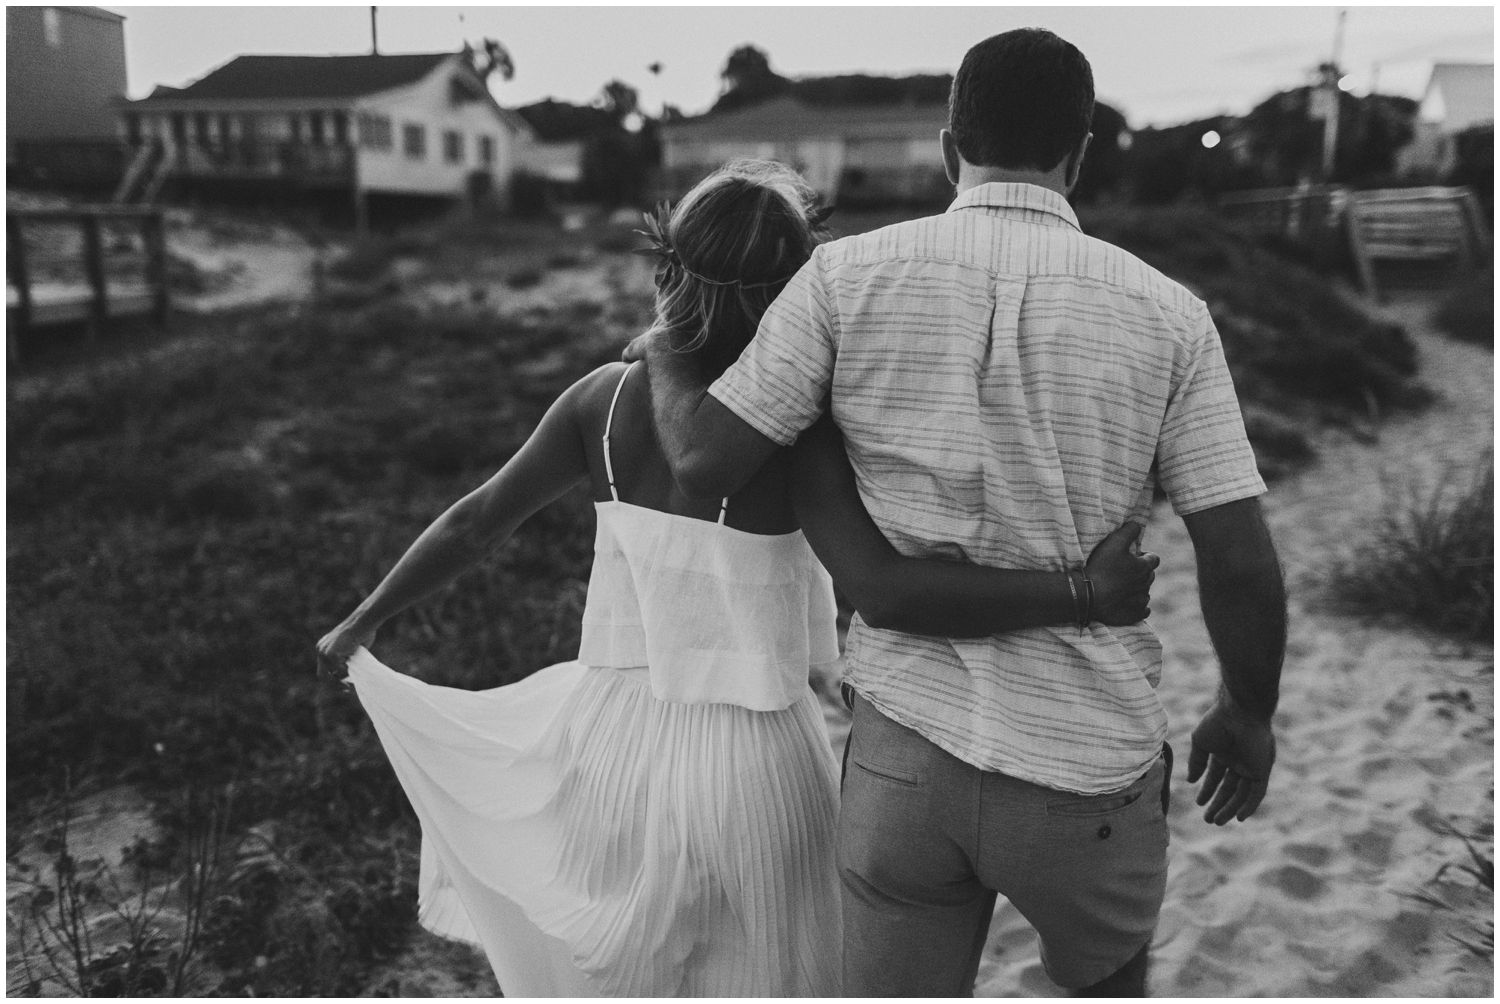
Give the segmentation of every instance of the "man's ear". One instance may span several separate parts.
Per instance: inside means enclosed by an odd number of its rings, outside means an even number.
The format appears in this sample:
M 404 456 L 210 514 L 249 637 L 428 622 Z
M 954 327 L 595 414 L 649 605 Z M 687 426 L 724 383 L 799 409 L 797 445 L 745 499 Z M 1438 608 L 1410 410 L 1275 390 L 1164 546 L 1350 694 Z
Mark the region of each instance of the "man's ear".
M 1076 185 L 1081 175 L 1081 168 L 1088 148 L 1093 137 L 1092 132 L 1086 134 L 1084 138 L 1068 160 L 1064 179 L 1065 189 L 1069 194 Z
M 950 129 L 945 128 L 940 131 L 940 145 L 946 175 L 949 182 L 956 186 L 959 182 L 960 174 L 961 157 L 956 146 L 956 141 Z

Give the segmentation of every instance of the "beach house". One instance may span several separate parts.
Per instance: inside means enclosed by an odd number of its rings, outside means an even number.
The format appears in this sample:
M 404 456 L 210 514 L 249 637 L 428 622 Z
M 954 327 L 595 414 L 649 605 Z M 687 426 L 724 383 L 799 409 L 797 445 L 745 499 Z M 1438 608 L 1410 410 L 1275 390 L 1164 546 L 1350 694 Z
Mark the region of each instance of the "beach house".
M 121 153 L 115 140 L 115 105 L 127 92 L 123 16 L 99 8 L 8 5 L 6 9 L 6 135 L 7 169 L 13 181 L 67 182 L 111 181 L 120 171 Z
M 1436 177 L 1446 176 L 1458 161 L 1458 136 L 1469 130 L 1494 124 L 1494 67 L 1492 63 L 1436 63 L 1419 106 L 1413 140 L 1398 153 L 1398 170 L 1404 174 L 1424 174 Z
M 171 178 L 203 186 L 230 185 L 348 192 L 359 206 L 370 193 L 457 199 L 506 190 L 532 135 L 529 126 L 518 115 L 499 106 L 487 88 L 487 70 L 471 50 L 457 52 L 320 56 L 243 55 L 182 88 L 159 87 L 148 97 L 119 106 L 119 134 L 136 152 L 120 195 L 152 190 Z
M 662 187 L 668 197 L 680 194 L 702 177 L 728 160 L 744 157 L 780 160 L 798 169 L 825 200 L 845 206 L 904 203 L 942 202 L 951 197 L 951 186 L 945 179 L 937 135 L 948 122 L 947 104 L 934 102 L 884 105 L 812 104 L 788 95 L 748 107 L 661 123 Z

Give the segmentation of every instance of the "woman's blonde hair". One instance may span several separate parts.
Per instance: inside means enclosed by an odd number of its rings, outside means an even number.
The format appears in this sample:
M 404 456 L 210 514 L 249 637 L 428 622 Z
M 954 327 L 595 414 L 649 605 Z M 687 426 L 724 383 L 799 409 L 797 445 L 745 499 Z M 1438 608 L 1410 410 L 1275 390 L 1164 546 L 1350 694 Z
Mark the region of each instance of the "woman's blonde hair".
M 696 353 L 707 373 L 715 376 L 731 365 L 752 339 L 762 315 L 826 234 L 814 192 L 797 172 L 779 162 L 742 160 L 731 162 L 696 185 L 668 212 L 664 205 L 647 222 L 659 261 L 653 330 L 668 332 L 677 351 Z

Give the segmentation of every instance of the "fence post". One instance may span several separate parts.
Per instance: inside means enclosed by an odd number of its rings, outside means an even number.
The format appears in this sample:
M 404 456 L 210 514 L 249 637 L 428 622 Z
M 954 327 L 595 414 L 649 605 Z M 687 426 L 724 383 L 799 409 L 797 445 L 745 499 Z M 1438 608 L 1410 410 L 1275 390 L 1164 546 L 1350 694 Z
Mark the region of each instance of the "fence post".
M 80 216 L 84 234 L 85 271 L 93 294 L 89 336 L 92 340 L 102 330 L 108 318 L 108 296 L 103 257 L 99 216 L 86 212 Z
M 15 317 L 17 331 L 7 331 L 7 351 L 9 360 L 13 363 L 19 362 L 21 338 L 29 336 L 32 318 L 32 293 L 26 261 L 24 236 L 19 217 L 14 214 L 7 213 L 7 256 L 8 276 L 17 291 L 18 301 Z

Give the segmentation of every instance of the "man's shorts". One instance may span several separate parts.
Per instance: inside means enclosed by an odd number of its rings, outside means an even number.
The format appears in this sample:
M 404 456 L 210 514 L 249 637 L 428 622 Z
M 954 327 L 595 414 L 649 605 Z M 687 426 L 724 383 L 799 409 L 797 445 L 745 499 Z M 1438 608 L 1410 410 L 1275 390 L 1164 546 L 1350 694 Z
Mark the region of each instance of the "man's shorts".
M 970 995 L 997 893 L 1008 898 L 1039 933 L 1046 972 L 1064 988 L 1086 987 L 1116 972 L 1151 940 L 1163 899 L 1166 879 L 1168 755 L 1164 755 L 1141 777 L 1121 791 L 1090 797 L 1047 788 L 969 765 L 880 713 L 865 699 L 856 696 L 852 729 L 846 753 L 838 855 L 844 889 L 846 994 Z

